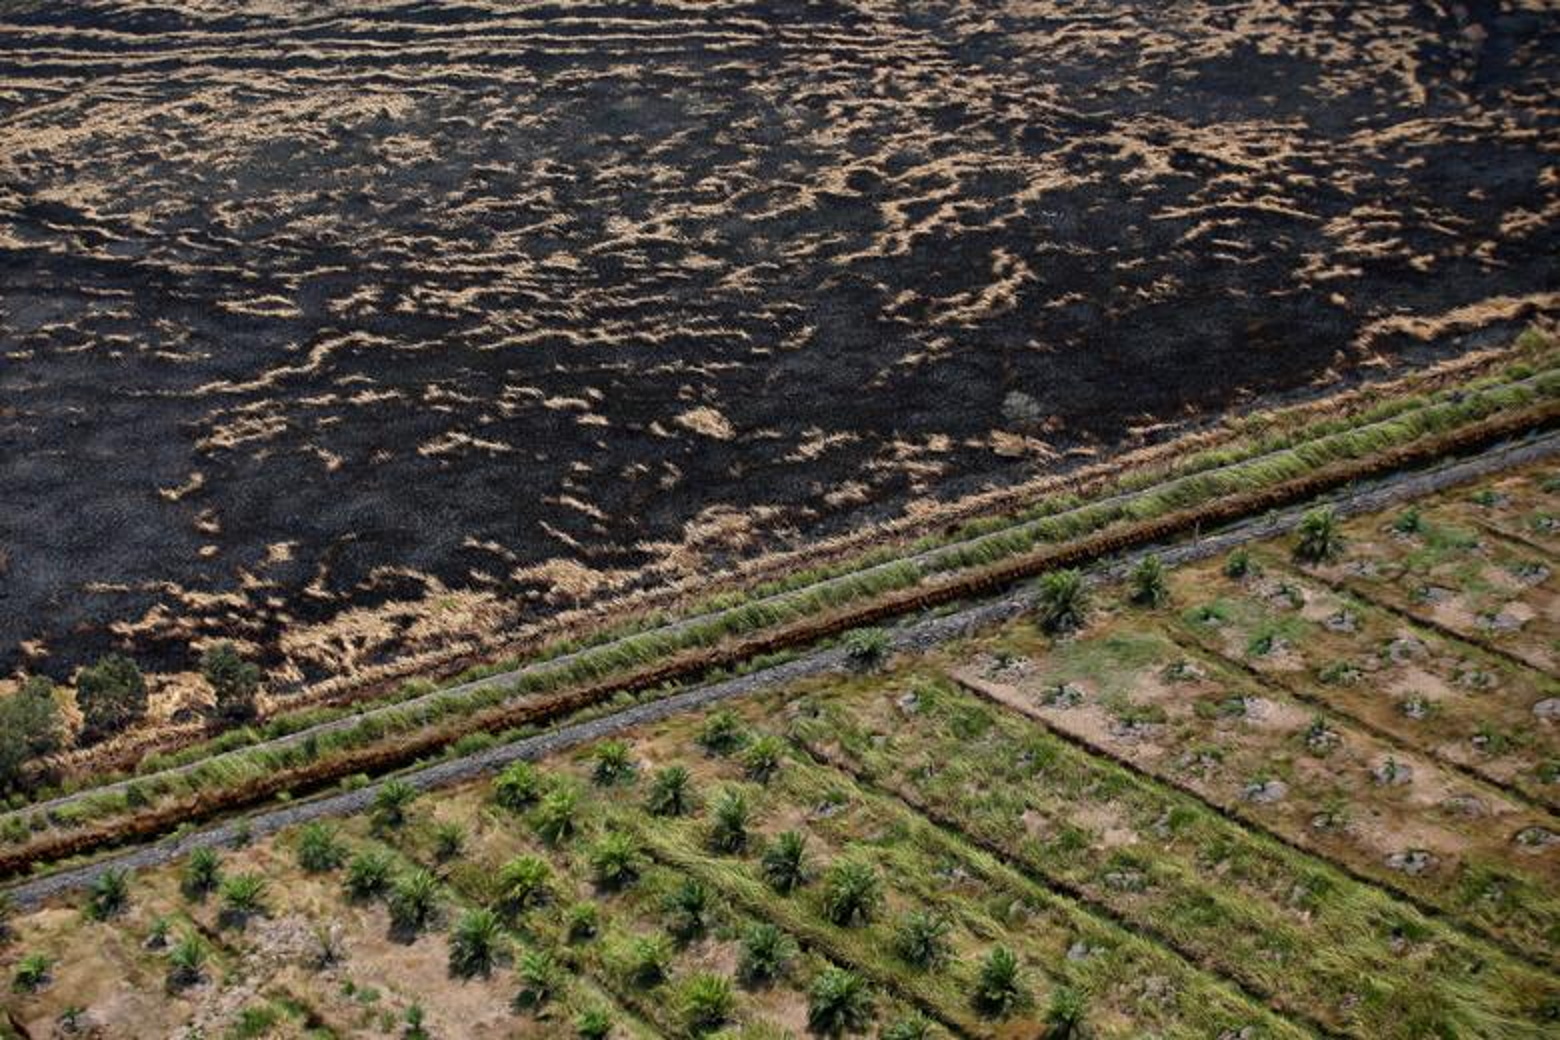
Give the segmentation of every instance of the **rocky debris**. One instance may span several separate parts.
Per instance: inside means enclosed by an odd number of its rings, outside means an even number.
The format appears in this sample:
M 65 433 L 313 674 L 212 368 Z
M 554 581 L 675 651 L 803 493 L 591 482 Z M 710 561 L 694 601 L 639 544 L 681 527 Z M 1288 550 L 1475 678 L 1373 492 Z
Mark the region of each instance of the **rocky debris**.
M 1193 661 L 1182 659 L 1172 663 L 1164 669 L 1162 675 L 1165 680 L 1171 682 L 1195 682 L 1206 678 L 1206 672 L 1200 665 Z
M 1135 742 L 1152 737 L 1162 729 L 1162 724 L 1139 719 L 1124 720 L 1118 719 L 1112 722 L 1110 729 L 1111 735 L 1125 742 Z
M 1375 561 L 1365 560 L 1347 562 L 1344 569 L 1346 574 L 1353 577 L 1371 579 L 1377 577 L 1381 569 Z
M 1422 721 L 1431 714 L 1431 703 L 1421 695 L 1413 695 L 1400 702 L 1399 711 L 1407 718 L 1414 721 Z
M 1547 722 L 1560 721 L 1560 698 L 1547 698 L 1536 703 L 1532 708 L 1532 712 L 1536 718 Z
M 1313 815 L 1310 821 L 1310 826 L 1312 830 L 1320 832 L 1332 832 L 1344 829 L 1346 821 L 1340 814 L 1332 811 L 1323 811 Z
M 1085 701 L 1085 690 L 1075 685 L 1067 682 L 1046 688 L 1040 696 L 1041 703 L 1048 707 L 1067 709 L 1077 707 Z
M 1505 610 L 1480 615 L 1479 622 L 1480 627 L 1489 633 L 1508 633 L 1515 632 L 1521 629 L 1525 623 L 1523 619 Z
M 1091 947 L 1081 940 L 1074 942 L 1068 949 L 1066 953 L 1067 960 L 1074 962 L 1081 962 L 1088 958 L 1092 952 Z
M 1353 633 L 1358 630 L 1359 616 L 1353 611 L 1346 608 L 1334 613 L 1324 620 L 1323 625 L 1329 631 L 1337 633 Z
M 1305 733 L 1305 744 L 1308 750 L 1318 754 L 1324 754 L 1337 747 L 1341 740 L 1336 731 L 1331 730 L 1321 718 L 1312 720 Z
M 1472 665 L 1464 665 L 1459 667 L 1454 676 L 1454 683 L 1463 688 L 1476 691 L 1486 691 L 1494 688 L 1497 684 L 1496 678 L 1492 673 Z
M 1450 813 L 1467 818 L 1479 818 L 1487 815 L 1488 809 L 1482 800 L 1471 794 L 1464 793 L 1451 796 L 1441 803 L 1443 809 Z
M 1280 780 L 1274 779 L 1265 781 L 1255 781 L 1246 785 L 1242 793 L 1242 797 L 1245 801 L 1258 804 L 1267 804 L 1279 802 L 1285 798 L 1289 791 L 1287 784 Z
M 1227 1029 L 1218 1034 L 1217 1040 L 1256 1040 L 1260 1035 L 1254 1026 L 1244 1026 L 1238 1030 L 1232 1029 Z
M 1428 851 L 1420 849 L 1412 849 L 1390 854 L 1385 861 L 1388 868 L 1415 877 L 1421 876 L 1434 870 L 1439 864 L 1438 858 Z
M 916 714 L 920 708 L 920 699 L 917 693 L 913 691 L 908 691 L 896 699 L 896 705 L 901 712 L 906 715 Z
M 1437 605 L 1451 600 L 1456 594 L 1455 590 L 1443 586 L 1424 584 L 1416 588 L 1412 594 L 1412 599 L 1417 603 L 1427 605 Z
M 1531 851 L 1541 851 L 1560 844 L 1560 835 L 1541 826 L 1531 826 L 1520 831 L 1514 836 L 1514 841 L 1520 848 Z
M 1107 872 L 1102 879 L 1107 886 L 1118 891 L 1127 892 L 1139 892 L 1147 888 L 1147 881 L 1142 872 L 1134 869 Z
M 1293 610 L 1302 608 L 1306 602 L 1305 592 L 1299 587 L 1287 582 L 1280 582 L 1265 592 L 1265 598 L 1269 604 L 1279 608 Z
M 1376 783 L 1383 786 L 1403 786 L 1411 783 L 1413 776 L 1412 766 L 1392 758 L 1388 758 L 1372 770 L 1372 775 Z
M 1383 656 L 1392 663 L 1399 664 L 1423 657 L 1427 654 L 1428 648 L 1424 642 L 1414 637 L 1408 636 L 1400 636 L 1389 641 L 1383 651 Z
M 1514 566 L 1511 570 L 1514 577 L 1524 584 L 1530 586 L 1540 585 L 1548 579 L 1552 572 L 1550 568 L 1538 561 L 1529 561 Z

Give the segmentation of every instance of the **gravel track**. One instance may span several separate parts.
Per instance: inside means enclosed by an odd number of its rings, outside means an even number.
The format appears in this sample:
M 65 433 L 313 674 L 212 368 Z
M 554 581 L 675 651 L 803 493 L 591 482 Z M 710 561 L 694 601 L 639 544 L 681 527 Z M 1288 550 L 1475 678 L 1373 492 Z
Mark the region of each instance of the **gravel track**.
M 1560 455 L 1560 431 L 1495 447 L 1478 455 L 1388 477 L 1241 522 L 1214 533 L 1169 546 L 1148 546 L 1114 558 L 1088 576 L 1095 585 L 1118 580 L 1142 557 L 1157 553 L 1167 565 L 1176 565 L 1218 555 L 1238 545 L 1271 538 L 1293 529 L 1305 511 L 1319 502 L 1331 502 L 1343 516 L 1372 512 L 1458 484 Z M 561 726 L 551 731 L 402 774 L 400 778 L 421 792 L 446 787 L 497 772 L 515 760 L 537 759 L 637 727 L 728 700 L 770 692 L 795 681 L 847 668 L 844 650 L 836 647 L 816 651 L 771 668 L 692 689 L 588 721 Z M 109 869 L 141 869 L 169 863 L 202 846 L 231 846 L 246 833 L 258 837 L 319 818 L 355 815 L 370 808 L 383 780 L 356 790 L 257 812 L 249 817 L 114 854 L 93 862 L 19 883 L 7 891 L 18 906 L 27 907 L 86 886 Z M 921 652 L 1020 615 L 1033 608 L 1035 592 L 1028 586 L 946 615 L 907 620 L 889 631 L 894 651 Z
M 0 814 L 0 825 L 10 819 L 58 810 L 96 796 L 119 792 L 152 779 L 185 777 L 209 763 L 237 759 L 260 750 L 282 750 L 356 726 L 360 721 L 430 706 L 446 698 L 456 700 L 481 692 L 509 687 L 528 677 L 566 669 L 584 656 L 623 645 L 633 639 L 650 634 L 674 637 L 755 606 L 779 605 L 801 596 L 809 596 L 910 564 L 935 572 L 954 556 L 1084 509 L 1123 505 L 1203 477 L 1207 473 L 1195 473 L 1160 482 L 1141 489 L 1116 494 L 1052 516 L 1035 519 L 853 571 L 799 588 L 752 600 L 736 606 L 689 616 L 637 633 L 488 676 L 314 725 L 264 742 L 228 751 L 188 764 L 85 789 Z M 1284 455 L 1290 449 L 1280 449 L 1208 471 L 1214 472 Z M 1538 375 L 1512 383 L 1518 386 L 1537 386 Z M 1395 420 L 1390 419 L 1358 428 L 1365 431 Z

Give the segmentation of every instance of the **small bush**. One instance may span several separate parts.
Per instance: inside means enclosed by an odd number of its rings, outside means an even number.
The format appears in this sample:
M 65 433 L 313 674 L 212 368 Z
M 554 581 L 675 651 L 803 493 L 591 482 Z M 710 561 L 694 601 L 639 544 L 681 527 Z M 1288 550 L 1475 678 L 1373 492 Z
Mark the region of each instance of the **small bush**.
M 796 953 L 796 945 L 787 934 L 777 927 L 767 922 L 759 922 L 750 926 L 743 935 L 737 976 L 745 984 L 751 986 L 767 985 L 783 977 Z
M 209 958 L 209 950 L 204 940 L 195 932 L 186 932 L 169 952 L 166 984 L 170 990 L 179 990 L 198 984 L 202 979 L 205 966 Z
M 884 1028 L 881 1034 L 880 1040 L 927 1040 L 931 1035 L 931 1022 L 916 1013 L 911 1016 L 897 1020 Z
M 243 873 L 228 877 L 221 883 L 222 915 L 226 923 L 241 927 L 250 917 L 262 913 L 267 884 L 264 878 L 254 873 Z
M 562 972 L 550 954 L 541 949 L 527 949 L 520 957 L 516 969 L 521 985 L 513 1003 L 517 1008 L 534 1012 L 550 1002 L 557 993 L 562 983 Z
M 590 852 L 589 858 L 596 882 L 604 888 L 611 890 L 619 890 L 630 885 L 638 878 L 640 870 L 640 856 L 637 846 L 627 834 L 616 832 L 607 835 L 597 842 Z
M 240 656 L 232 643 L 224 641 L 209 647 L 202 655 L 200 663 L 202 674 L 213 691 L 218 715 L 231 722 L 239 722 L 254 717 L 256 710 L 256 698 L 262 679 L 260 668 Z
M 13 974 L 12 985 L 13 990 L 24 993 L 35 992 L 45 986 L 50 980 L 53 963 L 48 956 L 38 953 L 32 953 L 21 958 Z
M 466 841 L 466 830 L 459 822 L 447 821 L 437 824 L 434 834 L 434 848 L 436 857 L 441 863 L 458 857 L 464 850 Z
M 623 782 L 631 778 L 635 770 L 630 747 L 627 742 L 620 740 L 607 740 L 598 745 L 594 751 L 592 777 L 595 783 L 601 786 L 609 786 Z
M 533 817 L 533 825 L 539 836 L 550 845 L 559 845 L 569 839 L 576 831 L 577 796 L 572 789 L 563 788 L 551 792 L 542 799 Z
M 745 797 L 739 790 L 727 789 L 715 802 L 709 836 L 709 845 L 712 850 L 726 854 L 740 853 L 746 846 L 750 811 Z
M 723 709 L 711 714 L 701 728 L 698 737 L 698 743 L 709 753 L 715 755 L 727 755 L 741 748 L 746 742 L 747 736 L 738 717 L 731 711 Z
M 508 912 L 519 913 L 545 903 L 549 897 L 551 884 L 551 867 L 545 860 L 533 855 L 522 855 L 507 862 L 500 869 L 498 877 L 499 905 Z
M 25 765 L 38 757 L 57 750 L 61 743 L 63 731 L 53 685 L 44 677 L 32 677 L 25 682 L 20 691 L 9 697 L 0 698 L 0 789 L 13 786 L 20 780 Z
M 605 1040 L 612 1033 L 613 1023 L 610 1014 L 604 1009 L 598 1007 L 582 1011 L 574 1021 L 574 1028 L 577 1035 L 582 1040 Z
M 1297 527 L 1297 539 L 1293 552 L 1296 559 L 1303 562 L 1320 563 L 1336 558 L 1342 552 L 1343 540 L 1339 521 L 1335 510 L 1330 505 L 1306 511 Z
M 565 916 L 565 927 L 568 939 L 573 943 L 592 939 L 599 933 L 600 925 L 599 909 L 595 903 L 588 901 L 581 901 L 570 906 Z
M 1005 1018 L 1024 1004 L 1027 998 L 1017 957 L 1010 949 L 1000 946 L 992 949 L 983 960 L 980 967 L 973 996 L 973 1004 L 981 1014 L 994 1018 Z
M 742 762 L 745 774 L 748 778 L 761 783 L 767 783 L 779 772 L 785 756 L 785 743 L 774 735 L 766 735 L 757 739 L 742 752 Z
M 375 795 L 373 817 L 375 825 L 384 828 L 397 828 L 404 825 L 410 803 L 417 798 L 417 790 L 403 780 L 391 779 L 383 784 Z
M 945 919 L 933 913 L 922 911 L 914 911 L 902 918 L 895 932 L 894 947 L 896 954 L 909 965 L 922 969 L 928 969 L 944 963 L 948 955 L 948 941 L 949 925 Z
M 694 1035 L 701 1035 L 717 1029 L 729 1021 L 735 1008 L 735 997 L 729 979 L 723 976 L 702 972 L 691 976 L 680 986 L 677 999 L 679 1012 L 686 1029 Z
M 148 704 L 148 694 L 144 679 L 136 665 L 123 655 L 110 654 L 92 666 L 81 670 L 77 678 L 77 702 L 83 718 L 82 736 L 85 740 L 92 741 L 117 734 L 144 717 Z
M 836 967 L 829 967 L 820 972 L 809 988 L 808 1026 L 811 1031 L 824 1037 L 834 1037 L 849 1032 L 864 1032 L 874 1019 L 873 1004 L 870 992 L 861 978 L 850 971 Z
M 406 934 L 416 934 L 426 927 L 437 910 L 439 899 L 437 881 L 429 871 L 418 869 L 397 878 L 391 889 L 388 906 L 392 923 L 396 930 Z
M 1140 560 L 1131 572 L 1129 582 L 1129 598 L 1136 605 L 1145 607 L 1156 608 L 1164 606 L 1170 600 L 1165 570 L 1162 560 L 1156 555 L 1149 555 Z
M 209 846 L 202 846 L 193 850 L 186 861 L 182 883 L 183 891 L 192 898 L 200 898 L 216 890 L 221 882 L 221 861 L 218 852 Z
M 362 901 L 370 899 L 382 894 L 390 883 L 392 860 L 389 854 L 375 850 L 362 850 L 348 862 L 344 885 L 351 899 Z
M 668 919 L 667 929 L 675 939 L 683 943 L 690 942 L 704 934 L 707 928 L 711 902 L 707 888 L 696 879 L 686 878 L 663 899 L 663 909 Z
M 656 986 L 667 978 L 673 957 L 673 950 L 664 935 L 638 936 L 631 942 L 628 957 L 629 976 L 634 983 L 643 987 Z
M 809 877 L 804 835 L 795 831 L 786 831 L 778 835 L 766 848 L 761 859 L 761 870 L 768 884 L 778 892 L 787 894 L 805 885 Z
M 652 778 L 646 805 L 648 811 L 657 816 L 683 816 L 692 809 L 692 792 L 689 772 L 685 767 L 678 765 L 669 765 L 657 771 Z
M 499 776 L 494 783 L 493 793 L 494 801 L 502 807 L 515 811 L 523 810 L 536 802 L 541 796 L 541 778 L 534 766 L 527 761 L 517 761 L 508 766 Z
M 1081 627 L 1085 623 L 1088 607 L 1087 589 L 1081 573 L 1074 569 L 1047 572 L 1041 577 L 1036 604 L 1036 619 L 1043 631 L 1053 635 L 1065 634 Z
M 300 830 L 296 850 L 297 862 L 302 870 L 309 873 L 325 873 L 339 868 L 346 859 L 346 849 L 340 840 L 334 827 L 321 821 L 315 821 L 307 824 Z
M 463 912 L 452 929 L 449 942 L 449 971 L 452 976 L 467 979 L 478 976 L 485 977 L 490 975 L 499 954 L 503 936 L 501 924 L 491 911 L 478 908 Z
M 88 917 L 95 920 L 106 920 L 121 913 L 128 904 L 129 875 L 126 870 L 111 868 L 99 875 L 89 886 L 85 911 Z
M 1068 1040 L 1081 1034 L 1086 1013 L 1086 1003 L 1080 992 L 1064 986 L 1054 990 L 1046 1010 L 1045 1019 L 1048 1040 Z
M 863 628 L 854 630 L 847 634 L 844 641 L 845 655 L 852 667 L 862 671 L 871 671 L 881 666 L 888 657 L 891 646 L 891 642 L 887 633 L 878 628 Z
M 1249 551 L 1243 548 L 1234 549 L 1227 557 L 1222 571 L 1226 577 L 1236 580 L 1244 578 L 1255 571 L 1254 570 Z
M 842 927 L 863 925 L 871 921 L 883 900 L 882 885 L 877 873 L 869 864 L 855 860 L 843 860 L 831 866 L 824 879 L 824 909 L 829 920 Z

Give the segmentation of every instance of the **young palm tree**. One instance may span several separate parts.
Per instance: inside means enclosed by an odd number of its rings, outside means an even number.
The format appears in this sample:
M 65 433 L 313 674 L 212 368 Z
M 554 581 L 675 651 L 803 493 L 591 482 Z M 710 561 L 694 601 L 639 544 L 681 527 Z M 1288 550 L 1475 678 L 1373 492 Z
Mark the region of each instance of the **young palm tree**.
M 1087 1009 L 1083 996 L 1076 990 L 1063 986 L 1053 991 L 1045 1016 L 1048 1040 L 1068 1040 L 1080 1034 Z
M 502 772 L 494 783 L 493 796 L 497 804 L 513 811 L 519 811 L 533 804 L 542 796 L 542 781 L 536 769 L 530 762 L 518 761 L 513 763 Z
M 1337 514 L 1331 506 L 1324 506 L 1310 510 L 1304 514 L 1297 528 L 1297 541 L 1293 551 L 1295 558 L 1303 562 L 1320 563 L 1333 559 L 1341 553 L 1343 546 L 1343 539 Z
M 851 666 L 861 671 L 871 671 L 880 667 L 887 658 L 891 647 L 890 639 L 882 629 L 874 628 L 855 629 L 846 635 L 844 644 L 846 657 Z
M 786 831 L 778 835 L 766 848 L 761 858 L 761 869 L 766 881 L 779 893 L 788 894 L 806 883 L 809 877 L 804 835 L 795 831 Z
M 546 951 L 533 948 L 522 953 L 516 966 L 521 985 L 514 1002 L 517 1008 L 534 1010 L 548 1003 L 557 992 L 562 982 L 562 973 L 554 959 Z
M 231 876 L 223 881 L 220 888 L 223 907 L 222 915 L 226 923 L 241 928 L 246 924 L 249 918 L 263 912 L 263 904 L 267 886 L 266 880 L 257 873 L 245 873 Z
M 439 823 L 436 827 L 434 834 L 435 856 L 442 863 L 458 857 L 464 849 L 466 840 L 466 830 L 459 822 L 447 821 Z
M 836 967 L 829 967 L 819 973 L 809 988 L 808 1028 L 814 1033 L 826 1037 L 836 1037 L 848 1032 L 863 1032 L 871 1025 L 874 1015 L 871 994 L 863 980 L 852 972 Z
M 552 845 L 560 845 L 575 833 L 576 825 L 577 796 L 571 788 L 561 788 L 551 792 L 543 798 L 534 815 L 533 825 L 543 840 Z
M 829 920 L 840 926 L 862 925 L 870 922 L 883 900 L 882 885 L 877 873 L 870 865 L 858 860 L 843 860 L 832 865 L 825 876 L 824 907 Z
M 609 1012 L 602 1008 L 597 1007 L 584 1010 L 574 1019 L 574 1028 L 577 1036 L 584 1040 L 605 1040 L 612 1032 L 613 1022 Z
M 1156 555 L 1150 555 L 1143 558 L 1131 571 L 1129 583 L 1130 589 L 1129 598 L 1136 605 L 1153 608 L 1161 607 L 1169 601 L 1169 594 L 1165 570 L 1162 560 Z
M 646 807 L 649 812 L 658 816 L 683 816 L 692 809 L 692 793 L 689 771 L 681 765 L 669 765 L 657 771 L 652 778 Z
M 216 890 L 221 881 L 220 856 L 216 850 L 208 846 L 201 846 L 192 851 L 185 865 L 182 887 L 185 894 L 191 898 L 200 898 Z
M 784 976 L 796 952 L 796 945 L 785 932 L 770 923 L 760 922 L 749 927 L 743 936 L 737 975 L 739 979 L 747 986 L 759 986 L 769 984 Z
M 119 914 L 128 905 L 130 876 L 127 870 L 112 868 L 99 875 L 88 888 L 88 900 L 85 910 L 88 917 L 95 920 L 106 920 Z
M 545 860 L 533 855 L 522 855 L 507 862 L 500 869 L 498 877 L 499 905 L 509 913 L 519 913 L 545 903 L 549 896 L 551 883 L 551 867 Z
M 785 745 L 781 739 L 773 735 L 765 735 L 754 741 L 742 754 L 742 761 L 745 773 L 748 778 L 761 783 L 767 783 L 779 772 L 785 756 Z
M 593 756 L 594 761 L 592 775 L 594 782 L 600 786 L 611 786 L 625 781 L 631 778 L 635 770 L 631 749 L 627 741 L 617 740 L 607 740 L 596 746 Z
M 684 880 L 663 899 L 663 908 L 668 918 L 668 931 L 678 942 L 687 943 L 703 935 L 706 931 L 711 902 L 708 889 L 696 879 L 689 878 Z
M 432 918 L 438 907 L 438 882 L 429 871 L 417 869 L 397 878 L 392 887 L 388 905 L 393 926 L 402 933 L 414 935 L 422 930 Z
M 374 850 L 363 850 L 356 854 L 347 865 L 345 884 L 346 889 L 352 899 L 362 901 L 370 899 L 382 893 L 389 885 L 393 862 L 389 854 Z
M 660 935 L 637 936 L 629 946 L 629 975 L 637 985 L 648 988 L 659 984 L 667 978 L 673 957 L 673 951 L 667 939 Z
M 735 1009 L 735 998 L 729 978 L 701 971 L 691 976 L 682 984 L 678 995 L 679 1011 L 685 1027 L 691 1035 L 700 1036 L 718 1029 L 729 1021 Z
M 334 870 L 341 866 L 346 857 L 346 850 L 333 827 L 321 821 L 306 824 L 299 832 L 296 853 L 299 866 L 308 873 L 322 873 Z
M 1040 580 L 1036 608 L 1037 621 L 1043 630 L 1054 635 L 1070 632 L 1081 627 L 1085 623 L 1088 607 L 1087 590 L 1080 572 L 1074 569 L 1047 572 Z
M 638 849 L 632 838 L 620 831 L 605 835 L 591 850 L 589 858 L 597 883 L 608 890 L 619 890 L 633 883 L 639 876 L 640 866 Z
M 988 1017 L 1001 1018 L 1009 1016 L 1027 1000 L 1027 993 L 1022 982 L 1020 966 L 1016 955 L 1006 947 L 998 946 L 990 951 L 981 963 L 972 1002 L 977 1010 Z
M 449 970 L 451 975 L 467 979 L 477 976 L 486 977 L 490 975 L 499 953 L 503 934 L 499 920 L 491 911 L 479 908 L 465 911 L 456 922 L 449 939 Z
M 700 730 L 698 741 L 710 755 L 726 755 L 741 748 L 747 742 L 747 736 L 737 716 L 729 710 L 723 709 L 711 714 Z
M 12 989 L 20 993 L 31 993 L 43 988 L 50 980 L 53 961 L 45 955 L 38 953 L 24 955 L 18 963 L 13 975 Z
M 729 854 L 739 853 L 747 844 L 747 829 L 750 813 L 747 801 L 739 789 L 727 789 L 717 800 L 714 806 L 709 841 L 710 846 L 714 851 Z
M 167 984 L 170 989 L 177 990 L 198 984 L 201 980 L 204 968 L 209 956 L 209 950 L 203 939 L 195 932 L 188 932 L 170 949 Z
M 931 1023 L 921 1015 L 912 1013 L 909 1017 L 898 1019 L 883 1029 L 879 1040 L 927 1040 L 931 1035 Z
M 409 805 L 417 796 L 417 790 L 403 780 L 393 779 L 384 783 L 375 795 L 373 819 L 376 825 L 386 828 L 398 828 L 405 822 Z
M 581 901 L 570 906 L 565 915 L 565 926 L 568 939 L 573 943 L 592 939 L 598 934 L 600 927 L 600 917 L 599 910 L 595 903 L 588 901 Z
M 894 943 L 895 951 L 902 960 L 916 968 L 927 969 L 940 965 L 947 959 L 949 924 L 945 919 L 934 913 L 923 911 L 912 911 L 901 919 L 895 934 Z

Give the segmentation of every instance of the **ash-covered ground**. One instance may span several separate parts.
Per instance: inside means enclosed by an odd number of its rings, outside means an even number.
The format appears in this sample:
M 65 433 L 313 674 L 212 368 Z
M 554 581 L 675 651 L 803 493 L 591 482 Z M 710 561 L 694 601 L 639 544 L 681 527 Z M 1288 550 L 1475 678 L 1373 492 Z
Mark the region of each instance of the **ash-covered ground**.
M 56 675 L 115 645 L 168 672 L 189 666 L 188 646 L 219 635 L 245 639 L 283 682 L 315 680 L 640 583 L 661 580 L 1108 450 L 1149 428 L 1506 339 L 1528 319 L 1560 307 L 1560 16 L 1554 3 L 1158 2 L 722 3 L 42 2 L 0 2 L 0 674 L 24 667 Z

